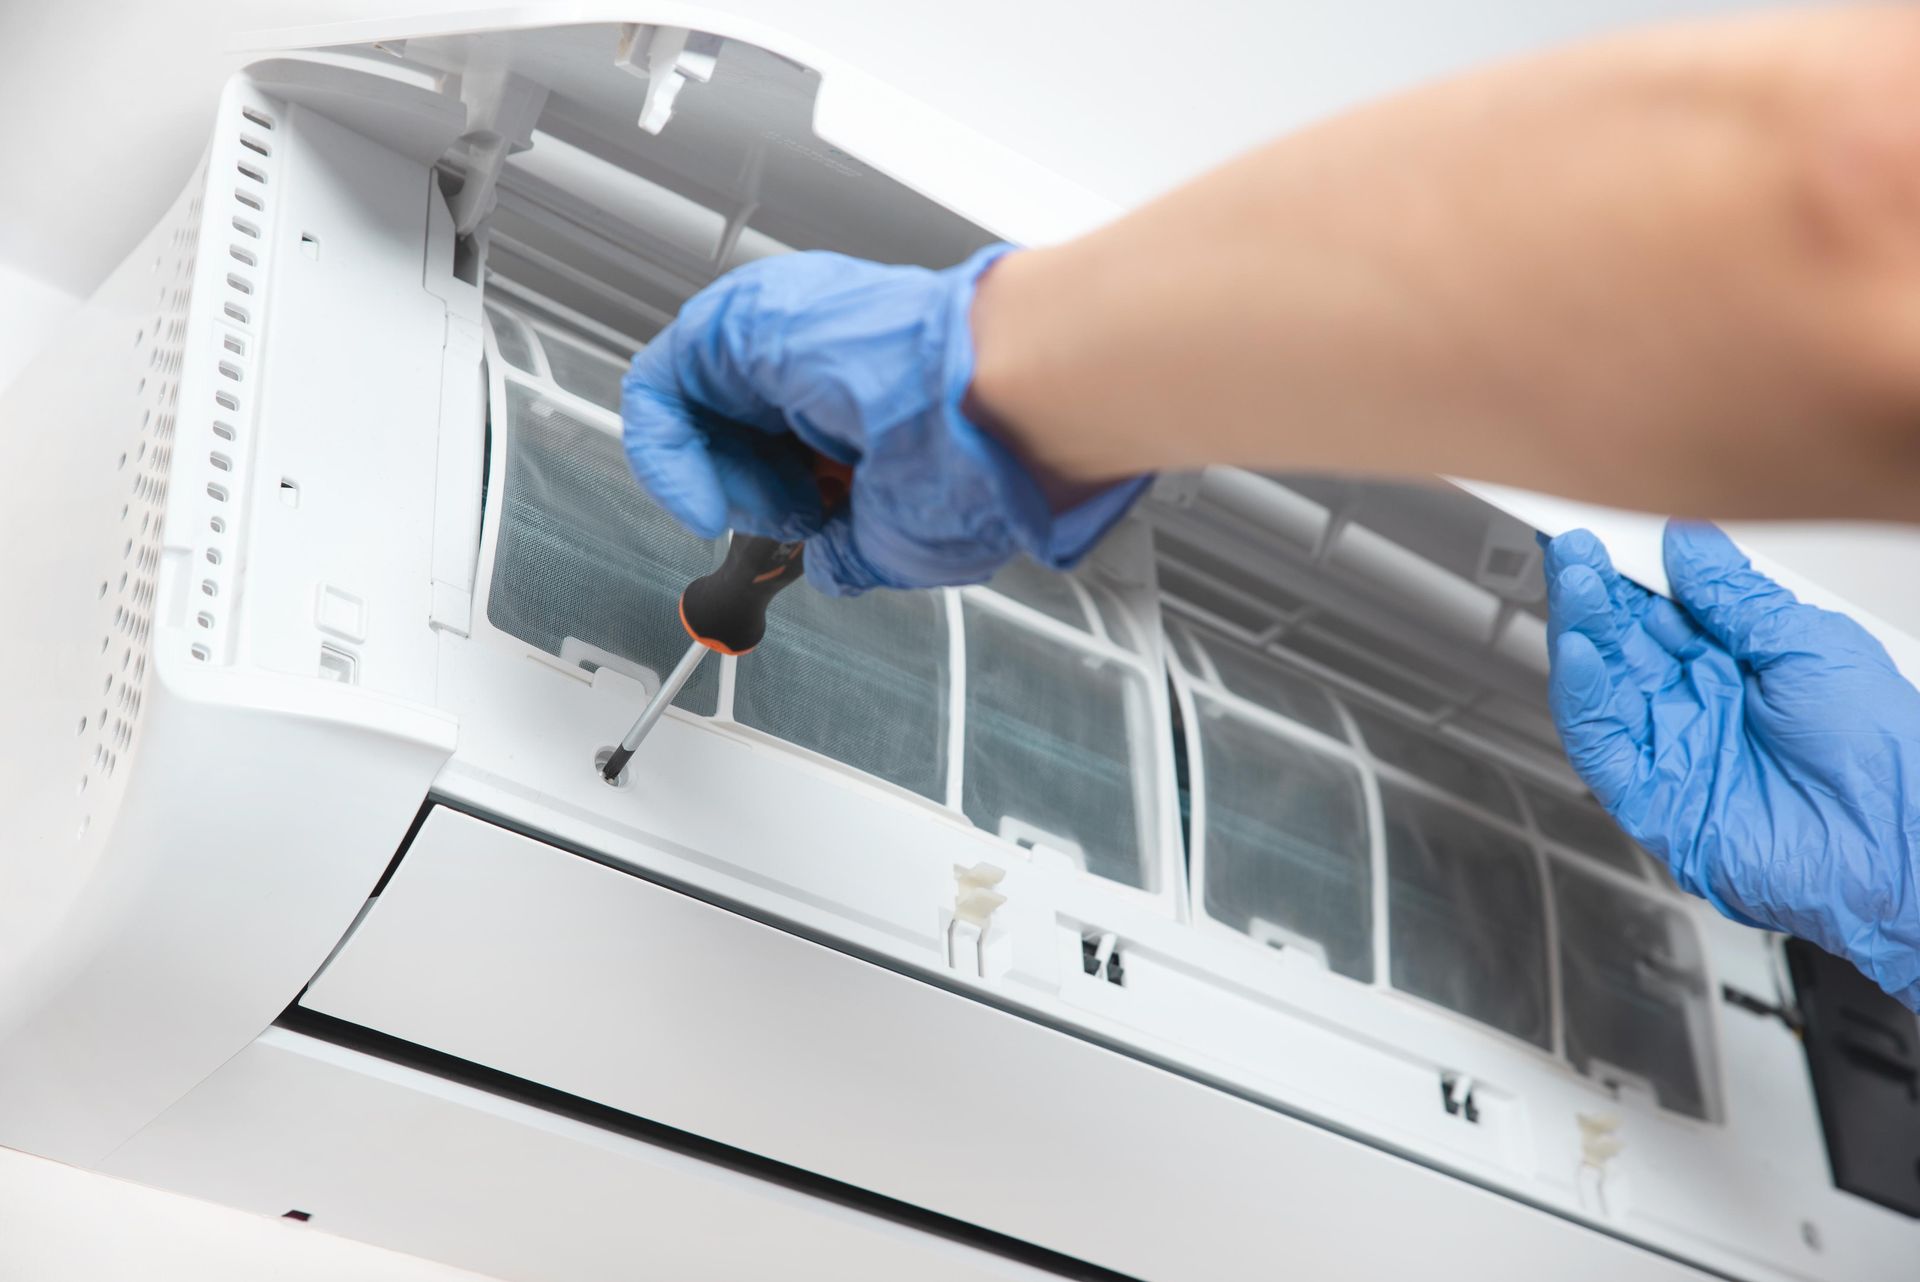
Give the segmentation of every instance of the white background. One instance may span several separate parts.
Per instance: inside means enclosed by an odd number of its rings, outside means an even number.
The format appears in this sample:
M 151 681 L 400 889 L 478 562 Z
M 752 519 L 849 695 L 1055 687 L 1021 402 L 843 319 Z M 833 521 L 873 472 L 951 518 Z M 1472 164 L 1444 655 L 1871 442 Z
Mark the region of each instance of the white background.
M 7 1282 L 90 1282 L 126 1279 L 146 1282 L 480 1282 L 480 1275 L 330 1236 L 294 1221 L 268 1219 L 126 1183 L 0 1148 L 0 1280 Z

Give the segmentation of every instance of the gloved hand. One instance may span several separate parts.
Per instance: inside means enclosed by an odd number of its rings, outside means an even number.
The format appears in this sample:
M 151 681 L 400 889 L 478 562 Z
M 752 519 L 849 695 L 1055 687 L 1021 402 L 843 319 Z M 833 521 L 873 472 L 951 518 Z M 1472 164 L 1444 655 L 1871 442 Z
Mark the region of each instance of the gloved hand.
M 1597 538 L 1582 530 L 1548 544 L 1552 709 L 1566 748 L 1579 775 L 1633 838 L 1668 862 L 1678 883 L 1736 920 L 1797 935 L 1853 963 L 1910 1008 L 1920 1009 L 1920 696 L 1870 634 L 1846 616 L 1806 605 L 1751 567 L 1727 537 L 1713 526 L 1671 523 L 1666 530 L 1665 561 L 1675 602 L 1650 593 L 1617 575 Z
M 728 274 L 687 301 L 675 321 L 636 356 L 623 387 L 624 440 L 631 466 L 655 500 L 701 537 L 714 538 L 727 528 L 784 539 L 806 538 L 807 577 L 830 596 L 877 587 L 922 587 L 981 582 L 1020 550 L 1057 569 L 1072 565 L 1119 518 L 1148 482 L 1142 477 L 1107 489 L 1056 515 L 1035 480 L 1003 445 L 962 411 L 975 365 L 969 315 L 977 281 L 1009 247 L 996 245 L 945 271 L 882 265 L 824 252 L 800 253 L 757 261 Z M 807 466 L 808 449 L 854 467 L 849 502 L 824 518 Z

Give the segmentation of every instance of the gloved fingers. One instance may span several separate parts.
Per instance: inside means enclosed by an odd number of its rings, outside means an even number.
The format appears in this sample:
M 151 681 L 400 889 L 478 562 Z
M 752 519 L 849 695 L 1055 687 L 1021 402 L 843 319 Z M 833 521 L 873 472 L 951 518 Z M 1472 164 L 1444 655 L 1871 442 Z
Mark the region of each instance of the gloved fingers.
M 1704 638 L 1695 622 L 1671 599 L 1651 591 L 1620 574 L 1614 567 L 1602 541 L 1589 530 L 1577 529 L 1551 539 L 1542 536 L 1540 541 L 1545 550 L 1544 567 L 1549 586 L 1560 572 L 1574 564 L 1586 564 L 1600 576 L 1614 605 L 1629 612 L 1647 638 L 1674 658 L 1685 659 L 1696 653 Z M 1642 650 L 1641 655 L 1663 671 L 1665 667 L 1656 656 Z
M 1548 637 L 1550 647 L 1567 631 L 1579 631 L 1588 636 L 1605 659 L 1618 663 L 1620 642 L 1626 623 L 1616 609 L 1599 577 L 1588 566 L 1575 564 L 1564 567 L 1548 581 Z
M 694 410 L 675 395 L 656 386 L 641 368 L 643 352 L 623 382 L 622 418 L 624 447 L 631 469 L 657 503 L 701 538 L 716 539 L 728 526 L 730 504 L 719 466 Z
M 1603 806 L 1614 811 L 1646 773 L 1649 748 L 1644 699 L 1635 692 L 1618 688 L 1593 640 L 1578 631 L 1565 631 L 1554 644 L 1549 693 L 1552 713 L 1572 765 Z M 1642 731 L 1633 730 L 1636 706 Z
M 819 491 L 811 473 L 809 451 L 792 436 L 773 436 L 724 425 L 708 430 L 709 451 L 726 500 L 728 525 L 739 531 L 788 541 L 807 538 L 819 530 L 823 516 Z
M 869 562 L 859 549 L 852 512 L 844 508 L 828 516 L 819 530 L 807 540 L 805 552 L 805 571 L 808 582 L 826 597 L 851 597 L 888 584 Z
M 1695 657 L 1708 641 L 1692 618 L 1679 604 L 1664 596 L 1649 594 L 1650 598 L 1640 618 L 1640 626 L 1646 635 L 1675 659 L 1685 661 Z
M 1544 568 L 1549 582 L 1573 565 L 1585 565 L 1600 578 L 1610 598 L 1617 607 L 1636 617 L 1644 609 L 1653 594 L 1617 572 L 1602 541 L 1588 529 L 1578 528 L 1551 539 L 1545 545 Z
M 1810 607 L 1803 606 L 1791 592 L 1752 568 L 1750 562 L 1718 527 L 1709 524 L 1672 521 L 1667 525 L 1664 547 L 1665 562 L 1674 595 L 1708 636 L 1726 648 L 1734 658 L 1758 668 L 1804 649 L 1803 634 L 1811 621 Z
M 748 429 L 777 434 L 790 429 L 781 407 L 790 397 L 790 390 L 781 386 L 785 369 L 782 340 L 789 326 L 786 315 L 769 293 L 780 293 L 776 280 L 815 273 L 820 266 L 805 255 L 761 260 L 724 275 L 688 299 L 675 318 L 635 360 L 635 370 L 658 368 L 661 377 L 683 400 Z
M 1549 646 L 1556 646 L 1561 635 L 1578 632 L 1592 642 L 1611 672 L 1631 692 L 1639 696 L 1629 726 L 1636 734 L 1645 730 L 1644 698 L 1678 677 L 1678 666 L 1674 657 L 1647 636 L 1636 619 L 1619 606 L 1609 594 L 1600 576 L 1587 564 L 1570 564 L 1549 583 Z

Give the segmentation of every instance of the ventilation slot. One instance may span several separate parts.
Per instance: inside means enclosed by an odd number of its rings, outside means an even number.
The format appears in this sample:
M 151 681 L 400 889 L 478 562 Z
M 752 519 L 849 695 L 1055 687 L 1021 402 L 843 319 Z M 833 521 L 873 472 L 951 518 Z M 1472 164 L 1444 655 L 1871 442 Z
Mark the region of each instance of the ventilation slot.
M 213 439 L 224 446 L 207 452 L 207 465 L 213 475 L 206 485 L 207 498 L 221 510 L 206 513 L 205 540 L 199 550 L 205 576 L 198 587 L 204 602 L 210 602 L 222 595 L 224 575 L 232 550 L 224 544 L 232 521 L 223 511 L 245 482 L 246 455 L 237 446 L 247 426 L 238 388 L 250 379 L 250 356 L 256 345 L 248 336 L 223 331 L 214 370 L 217 377 L 216 405 L 224 413 L 209 424 Z M 227 241 L 227 258 L 247 270 L 227 273 L 226 281 L 232 295 L 223 300 L 223 315 L 241 326 L 249 326 L 256 315 L 250 300 L 264 283 L 271 242 L 266 191 L 274 153 L 267 136 L 275 129 L 273 117 L 259 106 L 247 105 L 240 110 L 241 124 L 232 137 L 237 171 L 248 181 L 235 187 L 227 221 L 241 239 Z M 218 660 L 221 616 L 210 607 L 196 612 L 192 657 L 205 663 Z
M 141 316 L 134 330 L 127 387 L 133 399 L 126 446 L 111 462 L 124 477 L 116 535 L 105 553 L 112 567 L 99 588 L 98 697 L 75 711 L 78 756 L 75 786 L 85 805 L 76 828 L 76 840 L 84 840 L 98 816 L 116 803 L 112 784 L 122 761 L 133 748 L 143 705 L 162 537 L 180 403 L 180 375 L 203 205 L 197 196 L 176 213 L 152 263 L 151 312 Z

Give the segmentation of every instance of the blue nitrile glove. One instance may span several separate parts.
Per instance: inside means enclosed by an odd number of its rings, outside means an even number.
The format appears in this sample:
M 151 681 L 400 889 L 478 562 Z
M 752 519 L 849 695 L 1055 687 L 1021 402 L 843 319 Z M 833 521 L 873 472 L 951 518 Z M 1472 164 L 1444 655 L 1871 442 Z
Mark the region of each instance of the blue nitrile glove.
M 1583 530 L 1561 536 L 1547 545 L 1553 714 L 1574 767 L 1632 838 L 1670 863 L 1677 882 L 1737 921 L 1791 933 L 1849 960 L 1910 1008 L 1920 1009 L 1920 864 L 1920 692 L 1899 674 L 1880 642 L 1845 615 L 1802 604 L 1788 591 L 1754 570 L 1726 536 L 1713 526 L 1671 523 L 1666 530 L 1665 563 L 1676 604 L 1618 576 L 1597 538 Z
M 624 384 L 624 438 L 630 465 L 657 502 L 701 537 L 714 538 L 727 528 L 784 539 L 805 537 L 807 577 L 830 596 L 877 587 L 924 587 L 981 582 L 1019 551 L 1061 569 L 1082 557 L 1145 488 L 1146 477 L 1116 485 L 1056 516 L 1035 480 L 1006 448 L 961 411 L 975 367 L 969 315 L 977 281 L 1010 246 L 994 246 L 945 271 L 884 265 L 819 251 L 759 260 L 726 275 L 690 299 L 673 323 L 636 356 Z M 855 467 L 849 503 L 825 517 L 807 467 L 809 449 Z

